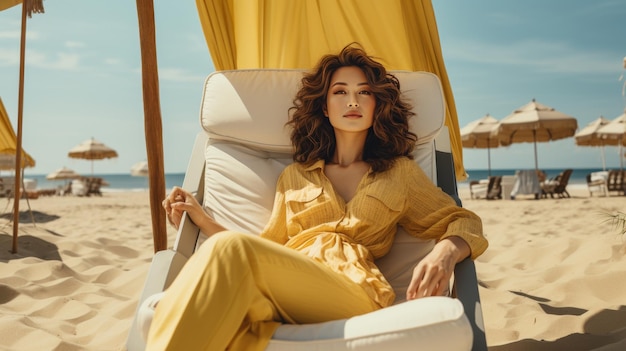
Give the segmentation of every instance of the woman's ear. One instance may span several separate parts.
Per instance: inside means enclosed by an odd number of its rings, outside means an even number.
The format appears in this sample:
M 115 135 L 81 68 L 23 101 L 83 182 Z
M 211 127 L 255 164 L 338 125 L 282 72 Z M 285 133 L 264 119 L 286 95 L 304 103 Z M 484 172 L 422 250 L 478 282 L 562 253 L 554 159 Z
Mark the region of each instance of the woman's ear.
M 328 116 L 327 106 L 325 104 L 322 109 L 325 117 L 329 117 Z

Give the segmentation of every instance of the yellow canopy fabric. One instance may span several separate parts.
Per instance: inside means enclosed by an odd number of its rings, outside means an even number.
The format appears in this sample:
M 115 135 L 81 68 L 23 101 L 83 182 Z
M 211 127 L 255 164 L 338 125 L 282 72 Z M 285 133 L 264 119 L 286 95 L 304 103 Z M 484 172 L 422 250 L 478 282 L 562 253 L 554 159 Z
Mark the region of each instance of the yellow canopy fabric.
M 338 52 L 349 43 L 358 42 L 371 55 L 393 70 L 428 71 L 438 75 L 442 82 L 447 105 L 446 124 L 449 128 L 451 145 L 458 181 L 467 178 L 463 164 L 462 148 L 455 104 L 443 59 L 434 11 L 430 0 L 208 0 L 196 0 L 200 21 L 215 68 L 219 70 L 254 68 L 312 68 L 323 54 Z
M 0 164 L 0 169 L 4 170 L 9 169 L 15 169 L 15 160 L 13 157 L 13 164 L 3 162 L 5 161 L 10 162 L 10 159 L 1 156 L 15 156 L 17 147 L 17 138 L 1 98 L 0 101 L 0 156 L 3 160 Z M 35 161 L 31 156 L 24 152 L 23 151 L 21 160 L 22 168 L 35 166 Z

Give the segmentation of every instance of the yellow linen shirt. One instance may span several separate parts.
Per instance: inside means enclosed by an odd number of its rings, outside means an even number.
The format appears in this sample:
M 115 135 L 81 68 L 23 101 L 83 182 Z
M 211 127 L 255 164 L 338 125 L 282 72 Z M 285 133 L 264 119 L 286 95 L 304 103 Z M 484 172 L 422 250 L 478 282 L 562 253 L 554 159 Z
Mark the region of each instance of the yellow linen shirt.
M 369 172 L 361 179 L 354 197 L 347 203 L 335 191 L 332 184 L 324 173 L 325 162 L 321 160 L 310 166 L 294 163 L 286 167 L 279 177 L 272 215 L 261 236 L 299 251 L 312 258 L 325 264 L 335 271 L 345 275 L 364 288 L 371 298 L 382 307 L 392 304 L 395 296 L 392 288 L 374 263 L 374 259 L 381 257 L 390 250 L 398 225 L 402 225 L 409 234 L 422 239 L 441 239 L 451 236 L 460 236 L 470 245 L 472 259 L 486 250 L 488 244 L 482 233 L 482 222 L 476 214 L 456 205 L 455 201 L 432 182 L 413 160 L 403 157 L 396 160 L 388 171 L 377 173 Z

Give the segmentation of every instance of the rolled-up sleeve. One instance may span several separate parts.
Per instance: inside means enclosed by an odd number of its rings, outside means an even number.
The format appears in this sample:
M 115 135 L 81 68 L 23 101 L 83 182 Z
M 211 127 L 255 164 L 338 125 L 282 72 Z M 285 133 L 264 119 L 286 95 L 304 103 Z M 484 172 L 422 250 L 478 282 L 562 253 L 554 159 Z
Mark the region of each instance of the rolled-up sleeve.
M 475 213 L 459 206 L 450 196 L 434 185 L 421 169 L 413 162 L 404 162 L 402 168 L 407 168 L 403 173 L 406 177 L 404 183 L 406 187 L 406 202 L 405 211 L 399 222 L 408 233 L 419 238 L 441 240 L 451 236 L 458 236 L 468 243 L 471 250 L 471 256 L 474 260 L 487 249 L 488 243 L 483 234 L 482 221 Z

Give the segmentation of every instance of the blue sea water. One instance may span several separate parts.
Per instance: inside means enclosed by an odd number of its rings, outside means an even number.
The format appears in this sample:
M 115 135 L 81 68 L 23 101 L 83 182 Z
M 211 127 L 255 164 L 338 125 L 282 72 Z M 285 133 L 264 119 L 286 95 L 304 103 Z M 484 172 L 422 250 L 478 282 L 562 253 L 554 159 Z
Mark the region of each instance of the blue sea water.
M 105 190 L 114 191 L 142 190 L 148 188 L 148 179 L 145 177 L 137 177 L 126 174 L 95 174 L 94 176 L 104 178 L 109 184 Z M 574 169 L 569 181 L 570 184 L 586 184 L 586 177 L 589 173 L 602 170 L 597 168 L 581 168 Z M 36 180 L 38 189 L 55 188 L 65 182 L 63 181 L 55 181 L 47 180 L 45 175 L 30 175 L 26 174 L 25 178 Z M 167 190 L 173 187 L 182 185 L 184 178 L 184 173 L 172 173 L 165 175 L 166 186 Z M 468 183 L 473 180 L 487 179 L 490 172 L 486 169 L 469 169 L 465 171 L 470 175 L 468 179 L 459 183 Z M 516 170 L 514 169 L 491 169 L 491 175 L 514 175 Z M 565 169 L 555 168 L 557 169 L 542 169 L 546 172 L 548 179 L 554 177 Z
M 149 189 L 148 177 L 142 177 L 132 176 L 129 174 L 95 174 L 92 176 L 103 178 L 109 185 L 101 189 L 105 192 L 124 191 L 139 191 Z M 51 189 L 56 188 L 61 185 L 65 184 L 65 180 L 47 180 L 45 175 L 33 175 L 25 174 L 24 178 L 36 180 L 38 189 Z M 174 186 L 181 186 L 184 179 L 184 173 L 173 173 L 169 174 L 165 174 L 166 189 L 170 189 Z
M 602 171 L 602 168 L 574 168 L 569 180 L 568 184 L 586 185 L 586 177 L 590 172 Z M 470 181 L 474 180 L 487 179 L 489 175 L 489 171 L 486 169 L 467 169 L 466 171 L 469 175 L 468 179 L 460 183 L 459 185 L 469 184 Z M 491 169 L 491 176 L 510 175 L 514 175 L 516 171 L 515 169 Z M 547 175 L 548 179 L 555 177 L 564 170 L 564 168 L 544 169 L 543 170 Z
M 112 191 L 135 191 L 146 190 L 149 186 L 147 177 L 138 177 L 127 174 L 94 174 L 94 176 L 103 178 L 110 184 L 102 189 L 105 192 Z M 568 184 L 586 184 L 586 177 L 589 173 L 603 170 L 598 168 L 574 168 Z M 24 178 L 37 180 L 37 189 L 47 189 L 56 188 L 65 182 L 61 180 L 55 181 L 47 180 L 45 175 L 32 175 L 26 174 Z M 487 179 L 490 172 L 486 169 L 467 169 L 466 171 L 470 177 L 466 180 L 458 183 L 460 187 L 468 186 L 469 182 L 473 180 Z M 178 186 L 182 185 L 184 178 L 184 173 L 171 173 L 165 175 L 166 189 L 170 189 L 174 186 Z M 491 175 L 514 175 L 516 170 L 514 169 L 491 169 Z M 555 168 L 553 169 L 543 169 L 547 174 L 548 179 L 554 177 L 565 169 Z

